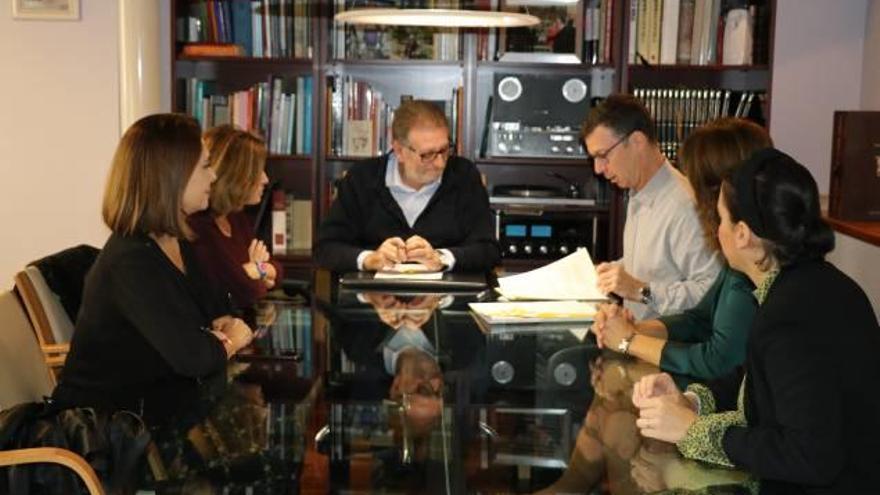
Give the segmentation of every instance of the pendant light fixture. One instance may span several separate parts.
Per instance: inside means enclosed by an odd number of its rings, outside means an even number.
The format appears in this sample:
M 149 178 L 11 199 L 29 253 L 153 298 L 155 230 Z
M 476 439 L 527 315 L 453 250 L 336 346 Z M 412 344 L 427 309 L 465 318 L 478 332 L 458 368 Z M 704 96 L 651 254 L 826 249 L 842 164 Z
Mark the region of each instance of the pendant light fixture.
M 334 17 L 335 21 L 351 24 L 414 26 L 450 28 L 505 28 L 534 26 L 540 23 L 540 19 L 535 16 L 521 13 L 455 9 L 427 8 L 362 8 L 337 13 Z

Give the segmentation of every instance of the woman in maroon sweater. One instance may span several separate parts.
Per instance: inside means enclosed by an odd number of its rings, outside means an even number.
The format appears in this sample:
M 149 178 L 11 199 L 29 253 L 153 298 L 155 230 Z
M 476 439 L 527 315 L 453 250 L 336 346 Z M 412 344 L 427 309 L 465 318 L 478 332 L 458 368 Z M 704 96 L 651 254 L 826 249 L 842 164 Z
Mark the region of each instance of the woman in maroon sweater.
M 271 259 L 267 248 L 261 240 L 255 239 L 252 220 L 242 211 L 245 206 L 259 203 L 268 179 L 264 171 L 267 152 L 265 142 L 255 135 L 227 125 L 210 129 L 203 138 L 210 154 L 210 162 L 216 173 L 217 179 L 212 188 L 209 209 L 189 217 L 189 224 L 197 236 L 194 246 L 196 255 L 207 276 L 221 288 L 227 292 L 234 307 L 241 309 L 249 309 L 282 279 L 281 265 Z

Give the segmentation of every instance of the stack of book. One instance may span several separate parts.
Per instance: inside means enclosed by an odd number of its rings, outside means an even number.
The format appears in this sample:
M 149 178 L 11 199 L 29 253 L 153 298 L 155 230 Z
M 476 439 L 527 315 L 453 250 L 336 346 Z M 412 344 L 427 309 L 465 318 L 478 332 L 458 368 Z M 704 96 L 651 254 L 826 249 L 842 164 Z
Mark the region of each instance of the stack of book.
M 329 99 L 330 131 L 328 137 L 328 147 L 330 154 L 345 157 L 368 157 L 380 155 L 390 150 L 392 141 L 391 126 L 396 106 L 386 100 L 381 90 L 364 81 L 357 80 L 350 76 L 338 76 L 331 78 Z M 453 90 L 449 100 L 439 100 L 434 102 L 445 112 L 450 124 L 451 139 L 455 143 L 461 130 L 460 114 L 463 101 L 463 89 L 459 87 Z M 400 99 L 419 97 L 406 95 Z
M 629 0 L 629 64 L 642 63 L 653 65 L 746 65 L 767 63 L 766 51 L 767 47 L 766 39 L 769 22 L 769 9 L 765 1 L 745 0 L 733 1 L 711 0 Z
M 312 26 L 309 0 L 198 0 L 189 2 L 189 17 L 179 19 L 177 39 L 184 43 L 213 44 L 233 44 L 241 47 L 242 55 L 257 57 L 312 58 Z M 192 56 L 205 55 L 224 55 L 220 53 L 193 53 L 184 47 L 183 54 Z
M 753 120 L 761 121 L 763 117 L 752 113 L 752 109 L 758 110 L 759 106 L 756 101 L 764 99 L 764 93 L 750 91 L 736 92 L 730 90 L 710 89 L 662 89 L 636 88 L 633 94 L 643 102 L 653 117 L 661 150 L 672 161 L 676 160 L 679 147 L 694 129 L 710 121 L 723 117 L 753 118 Z
M 296 199 L 293 194 L 287 194 L 282 190 L 274 190 L 272 198 L 272 244 L 271 248 L 273 254 L 282 254 L 307 253 L 312 249 L 312 199 Z
M 313 81 L 311 76 L 288 79 L 275 77 L 246 89 L 223 94 L 214 81 L 192 78 L 186 79 L 186 112 L 199 120 L 204 129 L 225 124 L 231 124 L 243 129 L 254 130 L 265 137 L 271 154 L 310 154 L 312 138 L 312 103 Z

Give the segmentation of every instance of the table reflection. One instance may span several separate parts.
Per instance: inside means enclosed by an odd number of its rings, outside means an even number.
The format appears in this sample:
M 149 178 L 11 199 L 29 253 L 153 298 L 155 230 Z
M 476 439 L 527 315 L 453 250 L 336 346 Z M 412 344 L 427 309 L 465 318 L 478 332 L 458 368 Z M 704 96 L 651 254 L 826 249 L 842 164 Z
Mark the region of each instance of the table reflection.
M 264 301 L 253 314 L 260 334 L 249 350 L 230 364 L 226 376 L 185 407 L 188 413 L 176 431 L 161 432 L 158 443 L 168 471 L 162 493 L 289 493 L 478 493 L 745 493 L 746 476 L 739 472 L 713 468 L 680 458 L 674 446 L 641 438 L 634 424 L 637 414 L 630 399 L 633 383 L 657 367 L 599 350 L 583 330 L 549 325 L 482 327 L 471 315 L 467 305 L 486 294 L 356 292 L 340 289 L 331 297 L 312 301 Z

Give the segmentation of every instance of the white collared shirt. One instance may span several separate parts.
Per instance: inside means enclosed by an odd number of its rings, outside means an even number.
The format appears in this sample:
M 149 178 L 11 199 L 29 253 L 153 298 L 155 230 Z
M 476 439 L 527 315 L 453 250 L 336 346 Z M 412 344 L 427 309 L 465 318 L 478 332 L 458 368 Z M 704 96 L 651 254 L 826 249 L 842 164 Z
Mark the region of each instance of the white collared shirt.
M 392 196 L 400 207 L 409 226 L 413 227 L 416 221 L 440 186 L 442 179 L 442 175 L 436 180 L 423 186 L 423 187 L 417 190 L 405 184 L 400 173 L 399 163 L 394 153 L 391 153 L 388 158 L 386 167 L 385 180 L 385 184 L 388 188 Z
M 405 184 L 400 173 L 399 163 L 393 151 L 388 157 L 385 175 L 385 184 L 395 201 L 400 207 L 409 226 L 413 227 L 418 218 L 425 209 L 433 196 L 439 188 L 442 181 L 442 175 L 436 180 L 417 190 Z M 437 249 L 447 270 L 451 270 L 455 263 L 455 256 L 447 249 Z M 364 258 L 374 251 L 366 250 L 359 253 L 357 260 L 358 271 L 363 271 Z
M 652 296 L 650 305 L 629 301 L 625 303 L 637 319 L 652 318 L 662 315 L 676 313 L 695 306 L 712 285 L 723 266 L 718 254 L 706 244 L 703 229 L 696 209 L 693 191 L 686 177 L 668 162 L 664 163 L 641 191 L 631 193 L 627 208 L 623 240 L 623 257 L 620 261 L 627 272 L 636 278 L 648 283 Z

